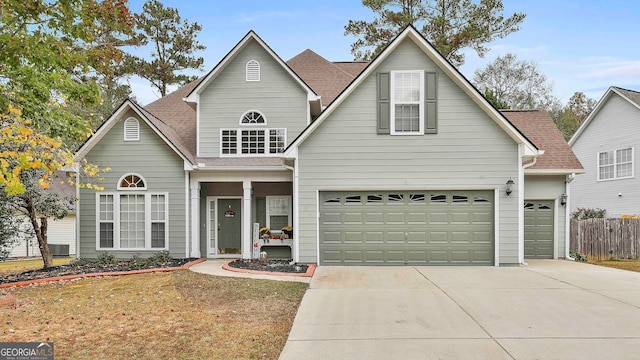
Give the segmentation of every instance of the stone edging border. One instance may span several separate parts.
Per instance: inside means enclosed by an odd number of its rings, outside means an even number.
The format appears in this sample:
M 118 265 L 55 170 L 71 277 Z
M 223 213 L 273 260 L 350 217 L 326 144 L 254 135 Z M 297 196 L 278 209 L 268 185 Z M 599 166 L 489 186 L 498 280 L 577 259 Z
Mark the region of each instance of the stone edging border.
M 206 261 L 206 258 L 200 258 L 185 264 L 179 267 L 161 268 L 146 269 L 129 271 L 95 273 L 93 273 L 61 276 L 48 278 L 29 280 L 24 281 L 0 284 L 0 289 L 15 287 L 22 287 L 34 284 L 53 282 L 65 280 L 69 280 L 81 278 L 86 278 L 110 276 L 117 276 L 161 272 L 168 272 L 183 269 L 187 269 L 196 264 Z
M 262 275 L 283 276 L 304 277 L 312 277 L 316 268 L 316 264 L 308 264 L 308 270 L 304 273 L 290 273 L 269 271 L 265 271 L 251 270 L 236 268 L 227 265 L 237 259 L 227 261 L 225 264 L 221 265 L 223 269 L 229 271 L 236 272 L 253 274 Z

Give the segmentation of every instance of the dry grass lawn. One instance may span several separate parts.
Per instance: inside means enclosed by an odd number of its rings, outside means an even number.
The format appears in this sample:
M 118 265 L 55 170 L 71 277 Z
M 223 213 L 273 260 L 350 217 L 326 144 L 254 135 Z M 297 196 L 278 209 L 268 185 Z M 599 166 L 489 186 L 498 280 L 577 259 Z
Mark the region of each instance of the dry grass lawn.
M 285 343 L 300 301 L 308 285 L 303 283 L 219 277 L 195 273 L 187 269 L 173 272 L 76 280 L 9 290 L 0 294 L 0 301 L 9 291 L 17 298 L 13 304 L 0 306 L 0 338 L 4 341 L 54 341 L 56 358 L 70 359 L 277 359 Z
M 20 260 L 14 260 L 4 261 L 0 262 L 0 273 L 8 273 L 24 272 L 22 271 L 41 269 L 43 266 L 43 261 L 40 257 L 36 259 Z M 69 264 L 72 259 L 68 257 L 66 258 L 54 258 L 53 261 L 54 266 L 64 265 Z
M 640 260 L 603 260 L 597 261 L 592 259 L 589 263 L 597 265 L 615 268 L 632 271 L 640 272 Z

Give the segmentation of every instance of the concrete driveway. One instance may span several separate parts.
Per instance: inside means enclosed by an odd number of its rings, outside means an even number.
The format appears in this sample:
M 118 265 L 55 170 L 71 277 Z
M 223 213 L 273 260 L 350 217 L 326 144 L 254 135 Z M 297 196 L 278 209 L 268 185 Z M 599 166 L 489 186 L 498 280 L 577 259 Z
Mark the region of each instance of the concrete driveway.
M 636 273 L 561 260 L 538 260 L 521 267 L 318 267 L 302 302 L 280 359 L 584 359 L 636 359 L 640 357 L 640 273 Z

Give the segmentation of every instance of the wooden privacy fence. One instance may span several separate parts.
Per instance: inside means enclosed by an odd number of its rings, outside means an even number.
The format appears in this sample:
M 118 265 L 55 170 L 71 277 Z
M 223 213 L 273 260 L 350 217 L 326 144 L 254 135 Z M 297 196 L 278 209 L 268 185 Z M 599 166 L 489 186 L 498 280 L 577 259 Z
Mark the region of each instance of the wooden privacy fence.
M 570 229 L 570 251 L 580 254 L 584 254 L 591 259 L 598 260 L 605 260 L 610 258 L 623 259 L 633 259 L 640 258 L 640 219 L 599 219 L 576 220 L 572 219 Z

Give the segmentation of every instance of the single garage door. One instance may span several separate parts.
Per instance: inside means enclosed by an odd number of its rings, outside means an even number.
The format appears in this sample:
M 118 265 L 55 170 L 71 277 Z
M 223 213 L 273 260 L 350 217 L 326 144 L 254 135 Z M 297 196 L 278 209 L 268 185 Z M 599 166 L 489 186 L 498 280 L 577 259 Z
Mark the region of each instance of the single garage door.
M 525 246 L 525 258 L 538 259 L 552 259 L 554 254 L 554 200 L 525 200 L 524 208 L 525 210 L 524 218 L 525 224 L 524 242 Z
M 365 192 L 320 192 L 320 222 L 319 229 L 320 265 L 494 265 L 494 191 L 369 191 Z

